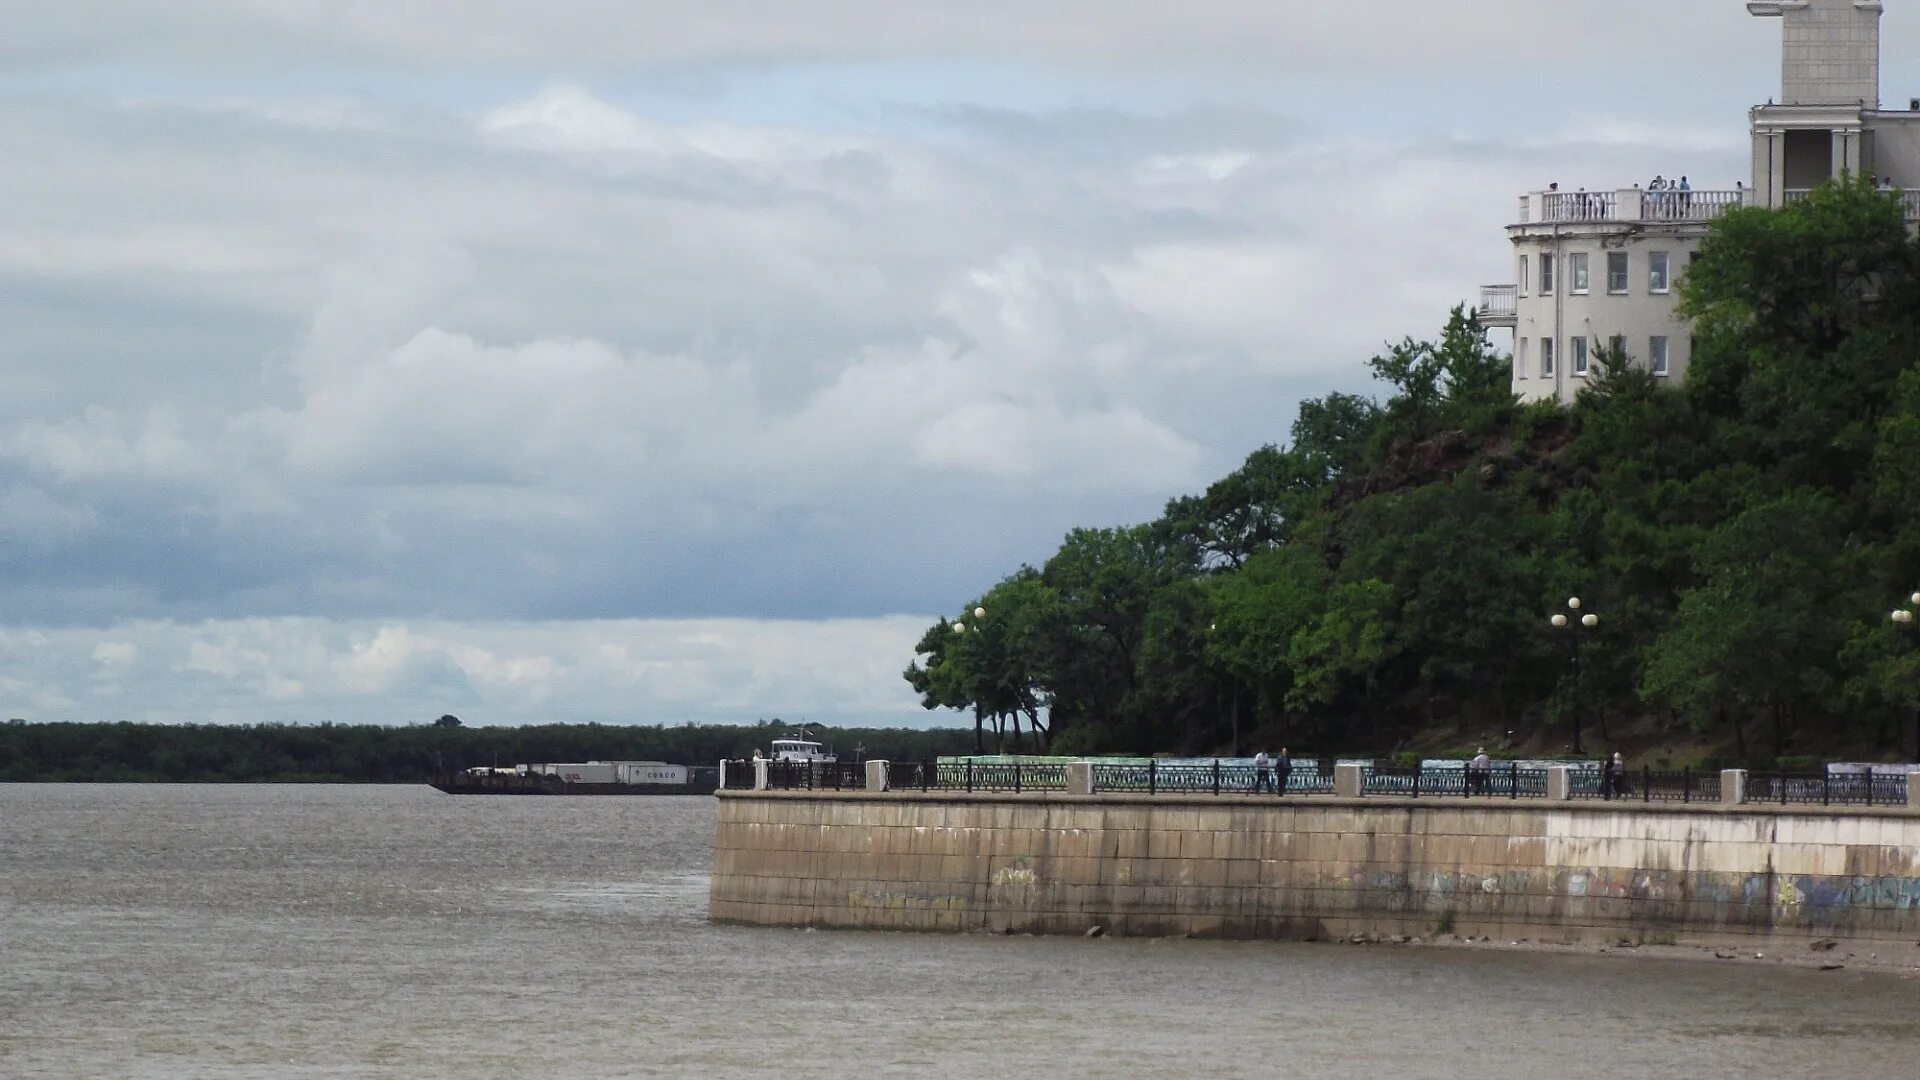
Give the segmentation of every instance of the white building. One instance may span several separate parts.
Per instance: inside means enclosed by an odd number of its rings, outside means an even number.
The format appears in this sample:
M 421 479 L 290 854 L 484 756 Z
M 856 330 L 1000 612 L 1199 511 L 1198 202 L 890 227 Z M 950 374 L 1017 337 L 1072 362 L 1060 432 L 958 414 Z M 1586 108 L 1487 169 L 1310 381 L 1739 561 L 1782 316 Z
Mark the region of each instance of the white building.
M 1551 190 L 1521 195 L 1517 222 L 1507 227 L 1515 255 L 1516 284 L 1484 286 L 1478 310 L 1483 324 L 1513 331 L 1513 390 L 1522 400 L 1572 400 L 1590 374 L 1597 351 L 1608 349 L 1659 375 L 1677 380 L 1685 374 L 1692 350 L 1689 325 L 1675 315 L 1676 282 L 1695 255 L 1711 221 L 1731 205 L 1782 207 L 1826 180 L 1846 175 L 1886 178 L 1902 192 L 1910 220 L 1920 220 L 1920 97 L 1902 111 L 1882 111 L 1879 99 L 1879 35 L 1882 0 L 1756 0 L 1746 5 L 1753 15 L 1783 19 L 1782 88 L 1779 99 L 1751 110 L 1752 182 L 1731 190 L 1667 189 Z

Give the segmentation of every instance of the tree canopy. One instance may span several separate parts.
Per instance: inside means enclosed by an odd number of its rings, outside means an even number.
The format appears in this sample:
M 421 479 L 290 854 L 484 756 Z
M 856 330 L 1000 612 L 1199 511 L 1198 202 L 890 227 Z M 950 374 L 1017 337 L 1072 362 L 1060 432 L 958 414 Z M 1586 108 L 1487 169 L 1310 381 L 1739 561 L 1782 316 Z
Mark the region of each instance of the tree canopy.
M 1301 403 L 1288 440 L 1261 447 L 1203 493 L 1172 499 L 1159 519 L 1123 529 L 1074 529 L 1041 568 L 1022 567 L 964 608 L 964 633 L 945 620 L 929 630 L 907 675 L 929 709 L 971 710 L 1005 747 L 1214 753 L 1281 739 L 1337 751 L 1383 750 L 1496 731 L 1543 749 L 1563 747 L 1576 717 L 1598 725 L 1603 738 L 1631 727 L 1680 744 L 1725 747 L 1732 756 L 1911 752 L 1911 712 L 1920 702 L 1920 641 L 1902 638 L 1886 612 L 1920 584 L 1920 252 L 1896 199 L 1861 183 L 1836 183 L 1783 210 L 1734 209 L 1715 223 L 1679 288 L 1696 334 L 1691 369 L 1681 386 L 1606 350 L 1572 407 L 1515 402 L 1509 367 L 1466 308 L 1454 310 L 1436 341 L 1393 344 L 1369 363 L 1384 392 L 1377 399 L 1341 393 Z M 1548 617 L 1576 595 L 1600 624 L 1555 631 Z

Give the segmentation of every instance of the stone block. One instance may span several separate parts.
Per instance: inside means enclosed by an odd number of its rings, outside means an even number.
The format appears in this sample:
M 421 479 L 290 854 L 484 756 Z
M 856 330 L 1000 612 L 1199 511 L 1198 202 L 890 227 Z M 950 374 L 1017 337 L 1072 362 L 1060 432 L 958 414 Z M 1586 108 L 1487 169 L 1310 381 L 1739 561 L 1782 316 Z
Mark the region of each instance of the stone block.
M 1356 764 L 1336 763 L 1334 782 L 1336 796 L 1343 798 L 1361 798 L 1364 779 L 1362 765 Z
M 1091 795 L 1093 790 L 1093 771 L 1091 762 L 1077 761 L 1068 763 L 1066 767 L 1066 790 L 1068 794 L 1081 795 Z
M 1747 770 L 1721 770 L 1721 800 L 1723 804 L 1737 805 L 1746 803 L 1748 774 Z

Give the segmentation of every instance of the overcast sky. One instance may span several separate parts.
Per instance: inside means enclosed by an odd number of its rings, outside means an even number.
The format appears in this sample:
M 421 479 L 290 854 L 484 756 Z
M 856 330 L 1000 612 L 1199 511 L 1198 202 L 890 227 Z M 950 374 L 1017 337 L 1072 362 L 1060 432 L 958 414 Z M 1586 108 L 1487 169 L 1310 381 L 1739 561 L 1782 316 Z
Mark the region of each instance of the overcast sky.
M 0 41 L 0 715 L 56 720 L 423 722 L 448 711 L 480 725 L 552 721 L 926 723 L 899 675 L 921 630 L 1021 564 L 1043 562 L 1069 527 L 1141 522 L 1284 435 L 1301 396 L 1369 389 L 1364 361 L 1386 340 L 1436 331 L 1450 306 L 1511 273 L 1504 231 L 1519 192 L 1545 185 L 1620 187 L 1662 172 L 1718 188 L 1744 177 L 1746 107 L 1777 93 L 1778 22 L 1751 19 L 1738 0 L 1249 3 L 1245 0 L 883 0 L 465 3 L 424 0 L 104 0 L 64 5 L 4 0 Z M 1898 3 L 1885 18 L 1888 100 L 1920 93 L 1920 3 Z

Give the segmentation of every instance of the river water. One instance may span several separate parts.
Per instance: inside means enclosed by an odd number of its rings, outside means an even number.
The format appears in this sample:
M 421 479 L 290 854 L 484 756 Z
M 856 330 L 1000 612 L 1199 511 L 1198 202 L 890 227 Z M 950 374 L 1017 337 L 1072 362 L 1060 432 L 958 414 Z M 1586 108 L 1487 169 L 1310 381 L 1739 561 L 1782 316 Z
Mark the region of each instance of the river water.
M 448 797 L 425 787 L 0 785 L 0 1077 L 196 1078 L 775 1077 L 1184 1077 L 1911 1076 L 1920 1051 L 1920 984 L 1893 973 L 1809 970 L 1608 956 L 1328 945 L 815 932 L 712 927 L 704 919 L 715 809 L 713 799 Z

